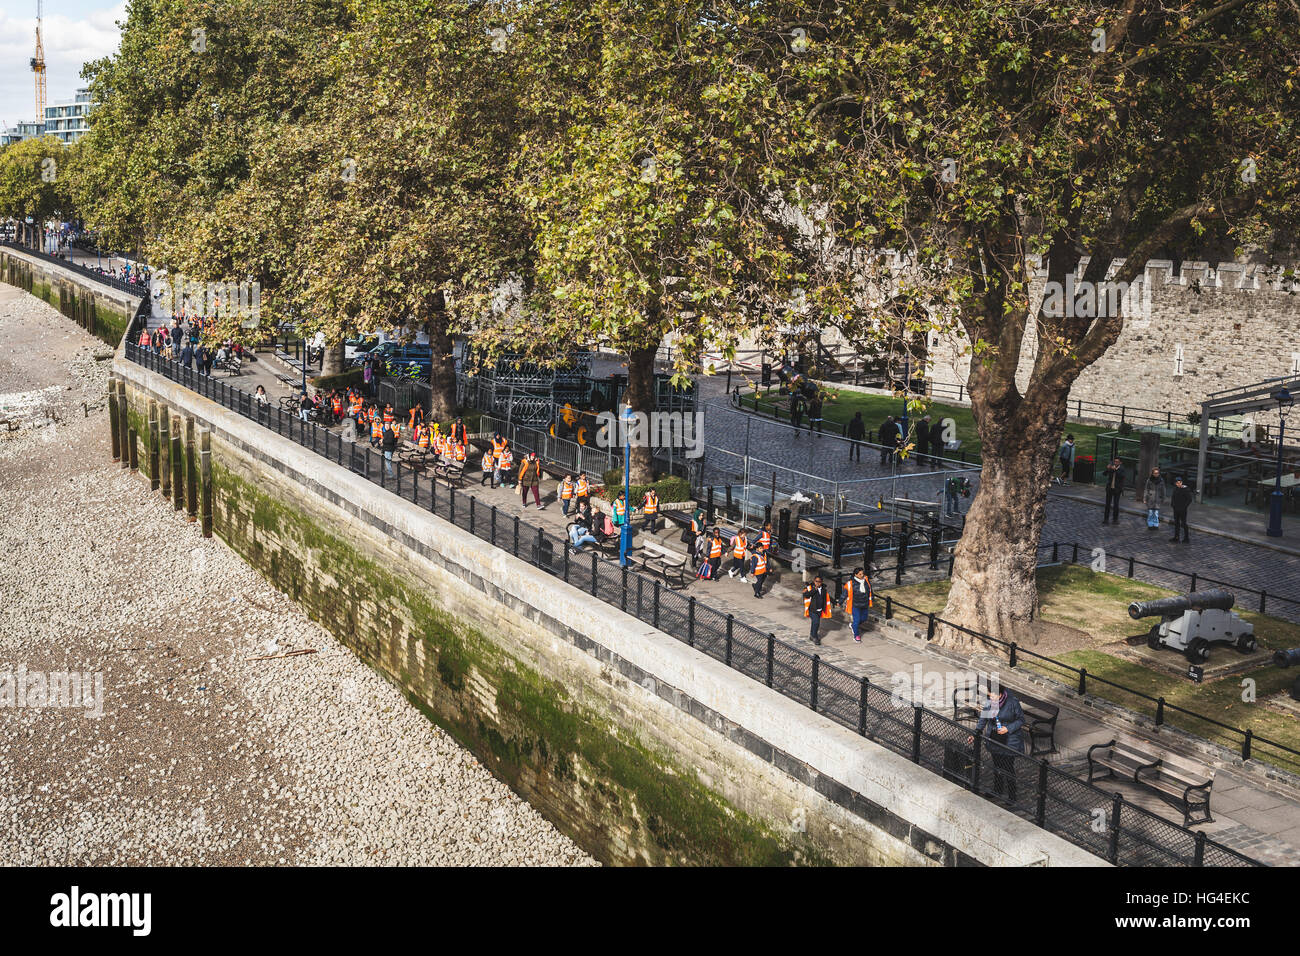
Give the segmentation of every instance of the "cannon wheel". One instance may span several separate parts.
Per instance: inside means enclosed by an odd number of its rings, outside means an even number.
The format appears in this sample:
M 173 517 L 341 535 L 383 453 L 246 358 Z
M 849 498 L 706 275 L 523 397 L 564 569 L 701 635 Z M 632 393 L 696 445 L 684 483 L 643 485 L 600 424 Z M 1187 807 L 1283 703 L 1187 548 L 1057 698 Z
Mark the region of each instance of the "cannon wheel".
M 1184 653 L 1188 661 L 1192 664 L 1199 665 L 1204 663 L 1208 660 L 1209 648 L 1209 642 L 1202 638 L 1194 638 L 1186 648 Z
M 1257 648 L 1257 642 L 1253 635 L 1241 635 L 1236 642 L 1236 649 L 1243 654 L 1249 654 L 1254 652 Z
M 1160 625 L 1155 623 L 1151 628 L 1147 636 L 1147 646 L 1153 650 L 1159 650 L 1163 645 L 1159 633 Z

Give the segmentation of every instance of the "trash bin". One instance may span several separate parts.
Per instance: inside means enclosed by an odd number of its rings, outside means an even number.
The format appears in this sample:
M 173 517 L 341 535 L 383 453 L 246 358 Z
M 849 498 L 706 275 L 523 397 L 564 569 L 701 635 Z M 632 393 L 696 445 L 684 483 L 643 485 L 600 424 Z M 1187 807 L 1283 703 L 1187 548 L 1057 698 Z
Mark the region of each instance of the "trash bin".
M 1081 457 L 1076 459 L 1073 470 L 1073 482 L 1080 483 L 1090 484 L 1094 481 L 1095 471 L 1095 460 L 1091 457 Z

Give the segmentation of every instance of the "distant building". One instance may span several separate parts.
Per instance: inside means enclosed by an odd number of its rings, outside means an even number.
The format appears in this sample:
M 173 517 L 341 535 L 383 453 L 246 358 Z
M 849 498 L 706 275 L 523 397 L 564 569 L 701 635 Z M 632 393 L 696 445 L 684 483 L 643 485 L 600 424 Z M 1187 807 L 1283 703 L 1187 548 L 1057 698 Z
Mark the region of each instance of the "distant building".
M 19 121 L 15 127 L 0 130 L 0 146 L 6 146 L 30 138 L 38 137 L 44 134 L 45 124 L 32 121 Z
M 88 115 L 92 107 L 91 97 L 88 88 L 78 89 L 73 100 L 62 100 L 45 107 L 44 134 L 54 136 L 66 144 L 74 143 L 88 132 Z
M 75 143 L 89 130 L 88 115 L 93 106 L 88 88 L 78 89 L 74 98 L 70 100 L 61 100 L 45 107 L 45 117 L 40 121 L 19 121 L 15 127 L 0 129 L 0 148 L 26 139 L 48 135 L 53 136 L 66 144 Z

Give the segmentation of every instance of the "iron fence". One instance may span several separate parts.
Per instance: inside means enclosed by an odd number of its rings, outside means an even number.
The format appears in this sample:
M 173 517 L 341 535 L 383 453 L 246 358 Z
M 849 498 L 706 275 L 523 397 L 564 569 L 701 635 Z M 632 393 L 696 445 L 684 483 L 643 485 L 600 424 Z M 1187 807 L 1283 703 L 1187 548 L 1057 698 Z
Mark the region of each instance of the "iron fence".
M 69 271 L 120 291 L 147 298 L 149 297 L 149 284 L 141 282 L 129 282 L 81 265 L 70 260 L 50 255 L 42 251 L 26 247 L 20 242 L 9 240 L 0 240 L 0 246 L 14 249 L 34 258 L 56 265 Z
M 382 455 L 274 406 L 258 404 L 251 394 L 132 345 L 127 331 L 126 358 L 288 438 L 552 575 L 638 618 L 855 732 L 979 794 L 1016 785 L 1015 793 L 1004 801 L 1010 810 L 1073 843 L 1119 865 L 1259 865 L 1256 861 L 1088 784 L 1056 771 L 1037 758 L 1026 757 L 978 737 L 968 742 L 969 729 L 916 704 L 899 705 L 888 691 L 735 618 L 665 586 L 661 580 L 591 554 L 572 554 L 566 540 L 478 502 L 475 496 L 438 483 L 402 462 L 393 462 L 394 474 L 388 475 Z M 1104 835 L 1095 830 L 1098 808 L 1107 816 Z

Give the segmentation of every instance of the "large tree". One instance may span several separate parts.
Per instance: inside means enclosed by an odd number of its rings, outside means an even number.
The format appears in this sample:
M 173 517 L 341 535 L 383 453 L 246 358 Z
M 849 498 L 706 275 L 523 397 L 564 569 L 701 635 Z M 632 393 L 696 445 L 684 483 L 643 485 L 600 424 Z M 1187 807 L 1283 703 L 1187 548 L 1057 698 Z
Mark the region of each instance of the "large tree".
M 772 140 L 783 134 L 779 113 L 765 119 L 744 108 L 774 91 L 770 78 L 732 67 L 739 50 L 737 24 L 748 16 L 746 3 L 654 2 L 631 6 L 619 0 L 539 0 L 519 6 L 507 47 L 527 77 L 523 105 L 531 117 L 519 164 L 518 190 L 535 232 L 536 256 L 529 306 L 548 319 L 538 331 L 558 342 L 584 341 L 610 347 L 629 356 L 626 402 L 636 413 L 654 410 L 655 351 L 667 335 L 674 335 L 685 371 L 704 345 L 730 346 L 766 304 L 788 297 L 793 283 L 792 227 L 768 213 L 779 186 L 774 167 L 764 163 Z M 651 447 L 633 447 L 632 481 L 652 480 Z
M 1169 243 L 1188 234 L 1267 244 L 1278 231 L 1294 236 L 1300 171 L 1300 7 L 1291 0 L 1228 0 L 1218 3 L 1102 2 L 939 2 L 795 5 L 766 25 L 799 45 L 780 58 L 785 106 L 808 124 L 784 161 L 801 171 L 802 204 L 824 233 L 857 254 L 826 257 L 818 300 L 842 308 L 841 317 L 890 313 L 889 299 L 869 305 L 859 285 L 872 249 L 897 248 L 909 257 L 908 269 L 889 277 L 953 316 L 969 340 L 973 360 L 968 385 L 982 449 L 983 476 L 958 549 L 945 618 L 1004 638 L 1021 637 L 1036 608 L 1035 568 L 1055 444 L 1065 423 L 1069 388 L 1116 340 L 1124 325 L 1123 306 L 1092 311 L 1031 301 L 1026 256 L 1042 253 L 1050 282 L 1061 284 L 1085 262 L 1080 289 L 1132 282 Z M 955 646 L 969 642 L 963 633 L 946 628 L 940 639 Z M 1031 322 L 1038 344 L 1031 361 L 1023 353 Z M 1027 378 L 1016 380 L 1022 361 L 1030 363 Z M 1106 275 L 1114 259 L 1124 260 L 1116 275 Z

